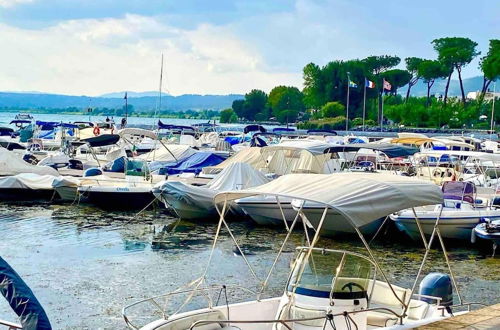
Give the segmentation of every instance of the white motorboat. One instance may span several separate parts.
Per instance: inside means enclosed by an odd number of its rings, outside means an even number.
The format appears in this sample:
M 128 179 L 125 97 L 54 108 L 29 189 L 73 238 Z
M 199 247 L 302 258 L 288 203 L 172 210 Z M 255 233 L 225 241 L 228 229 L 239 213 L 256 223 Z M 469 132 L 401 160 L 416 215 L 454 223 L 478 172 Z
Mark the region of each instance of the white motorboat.
M 439 229 L 443 237 L 450 239 L 469 240 L 471 232 L 478 223 L 485 218 L 489 218 L 493 220 L 500 219 L 500 209 L 478 200 L 476 194 L 476 188 L 474 184 L 470 182 L 449 181 L 444 183 L 442 188 L 444 196 L 444 203 L 436 205 L 403 210 L 393 214 L 390 216 L 400 230 L 406 233 L 411 237 L 418 240 L 420 237 L 418 225 L 422 227 L 424 234 L 429 235 L 432 233 L 435 221 L 439 218 Z M 412 221 L 417 214 L 418 222 Z
M 155 184 L 155 179 L 151 174 L 147 163 L 143 161 L 137 160 L 127 159 L 125 169 L 125 179 L 119 180 L 96 180 L 91 183 L 84 183 L 77 188 L 79 193 L 91 203 L 105 209 L 118 209 L 122 210 L 129 209 L 142 209 L 151 205 L 155 198 L 151 191 Z
M 152 330 L 195 329 L 239 329 L 243 330 L 266 329 L 272 330 L 291 329 L 304 330 L 339 329 L 407 329 L 430 323 L 451 316 L 453 305 L 453 287 L 457 287 L 450 267 L 450 275 L 435 273 L 427 275 L 421 282 L 418 295 L 415 290 L 432 244 L 425 241 L 424 258 L 412 286 L 408 288 L 391 284 L 375 258 L 368 243 L 357 229 L 397 210 L 442 202 L 442 194 L 438 187 L 432 184 L 403 177 L 383 175 L 377 176 L 343 176 L 337 190 L 330 187 L 339 183 L 339 179 L 329 175 L 307 175 L 295 174 L 281 177 L 269 183 L 250 189 L 220 193 L 215 196 L 214 201 L 221 213 L 207 267 L 200 277 L 172 293 L 142 300 L 125 307 L 122 312 L 126 324 L 132 329 Z M 230 201 L 261 194 L 278 198 L 283 197 L 323 204 L 324 211 L 312 237 L 307 236 L 308 246 L 299 247 L 283 295 L 266 299 L 262 298 L 285 247 L 290 242 L 289 238 L 303 212 L 299 209 L 275 259 L 266 275 L 254 271 L 250 260 L 246 258 L 240 246 L 244 238 L 236 239 L 224 217 Z M 252 290 L 252 280 L 245 281 L 245 287 L 232 287 L 227 281 L 233 278 L 222 278 L 223 285 L 211 285 L 208 281 L 218 274 L 208 274 L 213 259 L 225 247 L 217 246 L 222 228 L 227 230 L 255 280 L 256 290 Z M 334 250 L 317 247 L 324 224 L 330 221 L 326 216 L 328 209 L 334 210 L 355 228 L 367 251 L 367 255 L 341 250 Z M 146 309 L 150 305 L 156 315 L 163 315 L 158 319 L 142 325 L 136 322 L 147 319 Z M 252 300 L 241 299 L 246 293 L 256 294 Z M 430 240 L 440 235 L 435 229 Z M 202 307 L 203 299 L 207 300 L 207 307 Z M 461 306 L 465 306 L 457 290 Z M 454 315 L 461 313 L 455 310 Z
M 220 191 L 239 190 L 261 185 L 270 181 L 261 173 L 245 163 L 232 163 L 207 184 L 203 186 L 196 186 L 180 181 L 165 181 L 157 185 L 153 190 L 155 197 L 163 203 L 168 209 L 172 209 L 179 218 L 189 220 L 207 220 L 217 216 L 217 212 L 212 198 Z M 238 213 L 234 204 L 231 206 L 234 213 Z

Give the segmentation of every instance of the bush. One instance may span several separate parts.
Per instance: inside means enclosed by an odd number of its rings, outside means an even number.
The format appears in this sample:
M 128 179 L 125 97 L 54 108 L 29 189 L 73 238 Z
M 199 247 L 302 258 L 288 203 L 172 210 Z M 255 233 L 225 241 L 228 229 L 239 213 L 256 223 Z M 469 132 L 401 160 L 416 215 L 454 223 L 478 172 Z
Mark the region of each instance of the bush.
M 223 123 L 233 123 L 237 122 L 238 119 L 236 113 L 232 110 L 234 109 L 229 108 L 229 109 L 222 110 L 220 113 L 220 122 Z
M 342 116 L 345 114 L 345 106 L 342 104 L 338 102 L 327 102 L 321 109 L 321 114 L 323 118 L 332 118 Z
M 296 126 L 300 129 L 315 129 L 336 130 L 340 130 L 345 129 L 345 122 L 346 118 L 343 116 L 336 116 L 338 117 L 315 120 L 307 121 L 309 122 L 300 123 Z

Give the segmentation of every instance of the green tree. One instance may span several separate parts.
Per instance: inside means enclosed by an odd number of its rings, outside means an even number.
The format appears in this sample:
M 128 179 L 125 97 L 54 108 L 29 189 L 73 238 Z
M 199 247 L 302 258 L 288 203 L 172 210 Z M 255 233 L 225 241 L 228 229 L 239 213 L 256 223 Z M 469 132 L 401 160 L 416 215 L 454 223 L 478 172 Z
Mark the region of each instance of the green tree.
M 237 118 L 238 119 L 236 114 L 232 108 L 227 108 L 229 109 L 222 110 L 220 113 L 220 122 L 223 123 L 233 123 L 237 122 Z
M 393 95 L 397 95 L 397 89 L 406 85 L 410 82 L 412 76 L 411 75 L 408 71 L 399 69 L 393 69 L 385 72 L 381 74 L 383 78 L 384 78 L 391 83 L 392 87 L 391 92 Z
M 254 120 L 257 113 L 261 113 L 265 111 L 268 97 L 266 93 L 260 90 L 254 89 L 250 93 L 245 94 L 245 100 L 243 108 L 243 118 L 250 120 Z
M 331 118 L 341 116 L 345 116 L 345 106 L 342 104 L 338 102 L 327 102 L 321 109 L 321 114 L 323 118 Z
M 450 80 L 454 70 L 457 70 L 461 89 L 462 101 L 465 105 L 466 100 L 461 74 L 462 68 L 470 62 L 481 53 L 476 50 L 477 43 L 468 38 L 458 37 L 449 37 L 447 38 L 442 38 L 433 40 L 432 43 L 438 54 L 438 59 L 448 70 L 448 77 L 445 89 L 444 104 L 446 106 Z
M 430 102 L 430 91 L 436 79 L 446 77 L 447 73 L 448 73 L 448 69 L 444 67 L 440 61 L 432 60 L 423 60 L 420 64 L 418 68 L 418 74 L 423 80 L 427 85 L 427 100 L 426 105 L 429 106 Z
M 487 55 L 481 58 L 480 64 L 480 68 L 482 71 L 484 76 L 483 79 L 483 84 L 481 94 L 481 102 L 489 86 L 492 81 L 497 80 L 500 76 L 500 40 L 496 39 L 489 40 L 489 49 Z
M 309 63 L 304 67 L 303 72 L 304 87 L 303 90 L 304 99 L 303 102 L 307 107 L 312 108 L 318 109 L 324 103 L 323 90 L 322 72 L 321 68 L 317 65 L 313 63 Z
M 234 100 L 232 103 L 232 108 L 237 117 L 242 118 L 244 117 L 244 108 L 245 100 L 241 99 L 243 100 Z
M 371 72 L 374 76 L 376 85 L 381 87 L 383 84 L 381 73 L 382 73 L 399 64 L 401 60 L 399 57 L 395 56 L 385 55 L 380 56 L 370 56 L 364 59 L 363 62 L 365 65 L 367 71 Z M 377 89 L 378 97 L 378 120 L 380 123 L 382 119 L 381 116 L 382 110 L 381 112 L 383 90 L 381 89 Z
M 413 86 L 417 83 L 420 78 L 420 77 L 418 73 L 418 68 L 420 64 L 423 60 L 422 58 L 414 57 L 409 57 L 405 59 L 406 67 L 407 71 L 410 73 L 411 77 L 408 84 L 408 87 L 405 102 L 410 96 L 410 91 Z
M 303 95 L 301 91 L 295 87 L 281 86 L 277 86 L 271 90 L 268 99 L 268 106 L 271 110 L 273 115 L 281 122 L 289 122 L 294 121 L 297 117 L 298 113 L 304 111 L 305 107 L 303 101 Z

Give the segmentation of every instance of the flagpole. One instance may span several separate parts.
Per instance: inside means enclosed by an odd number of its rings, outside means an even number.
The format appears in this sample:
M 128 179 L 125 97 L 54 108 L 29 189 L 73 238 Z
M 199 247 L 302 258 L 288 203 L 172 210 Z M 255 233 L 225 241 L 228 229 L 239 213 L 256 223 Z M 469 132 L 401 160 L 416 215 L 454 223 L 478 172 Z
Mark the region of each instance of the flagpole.
M 367 80 L 365 76 L 364 89 L 363 107 L 363 115 L 362 126 L 362 130 L 365 131 L 365 123 L 366 105 L 366 88 Z
M 382 105 L 380 108 L 380 129 L 381 133 L 384 125 L 384 82 L 382 79 L 382 93 L 380 98 L 381 104 Z
M 350 85 L 349 87 L 350 82 L 349 71 L 347 74 L 348 79 L 347 84 L 347 98 L 346 115 L 346 126 L 345 130 L 347 133 L 348 129 L 349 111 L 349 95 Z
M 496 85 L 496 81 L 494 81 L 493 90 L 493 95 L 492 108 L 491 119 L 491 123 L 490 128 L 492 136 L 493 136 L 494 128 L 494 119 L 495 105 L 495 101 Z

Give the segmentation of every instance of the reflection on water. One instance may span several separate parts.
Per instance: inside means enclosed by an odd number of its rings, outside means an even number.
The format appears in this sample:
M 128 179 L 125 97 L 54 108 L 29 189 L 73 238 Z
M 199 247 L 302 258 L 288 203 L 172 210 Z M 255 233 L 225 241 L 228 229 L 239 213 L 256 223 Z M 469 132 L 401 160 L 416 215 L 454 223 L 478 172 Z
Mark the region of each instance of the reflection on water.
M 55 328 L 96 328 L 119 329 L 125 327 L 120 315 L 121 307 L 133 301 L 171 291 L 201 275 L 205 269 L 216 228 L 216 223 L 196 224 L 176 220 L 164 212 L 146 212 L 138 216 L 134 213 L 106 212 L 87 206 L 14 204 L 0 204 L 0 255 L 10 263 L 34 291 L 46 310 Z M 499 301 L 500 291 L 498 284 L 500 272 L 500 259 L 486 257 L 490 250 L 482 251 L 466 246 L 453 246 L 448 249 L 452 265 L 465 299 L 491 304 Z M 417 244 L 408 245 L 403 235 L 390 232 L 373 243 L 374 253 L 391 280 L 400 285 L 411 285 L 422 257 L 422 249 Z M 230 224 L 241 247 L 258 276 L 263 277 L 272 264 L 286 233 L 282 230 L 257 227 L 245 222 L 236 222 Z M 208 276 L 208 282 L 241 285 L 255 289 L 258 283 L 251 275 L 234 243 L 223 229 Z M 298 232 L 292 234 L 270 284 L 270 295 L 279 295 L 283 289 L 296 246 L 305 245 L 303 235 Z M 364 252 L 359 240 L 349 237 L 341 240 L 323 239 L 318 246 Z M 440 250 L 430 252 L 428 265 L 423 272 L 447 271 Z M 0 318 L 17 320 L 4 300 L 0 300 Z

